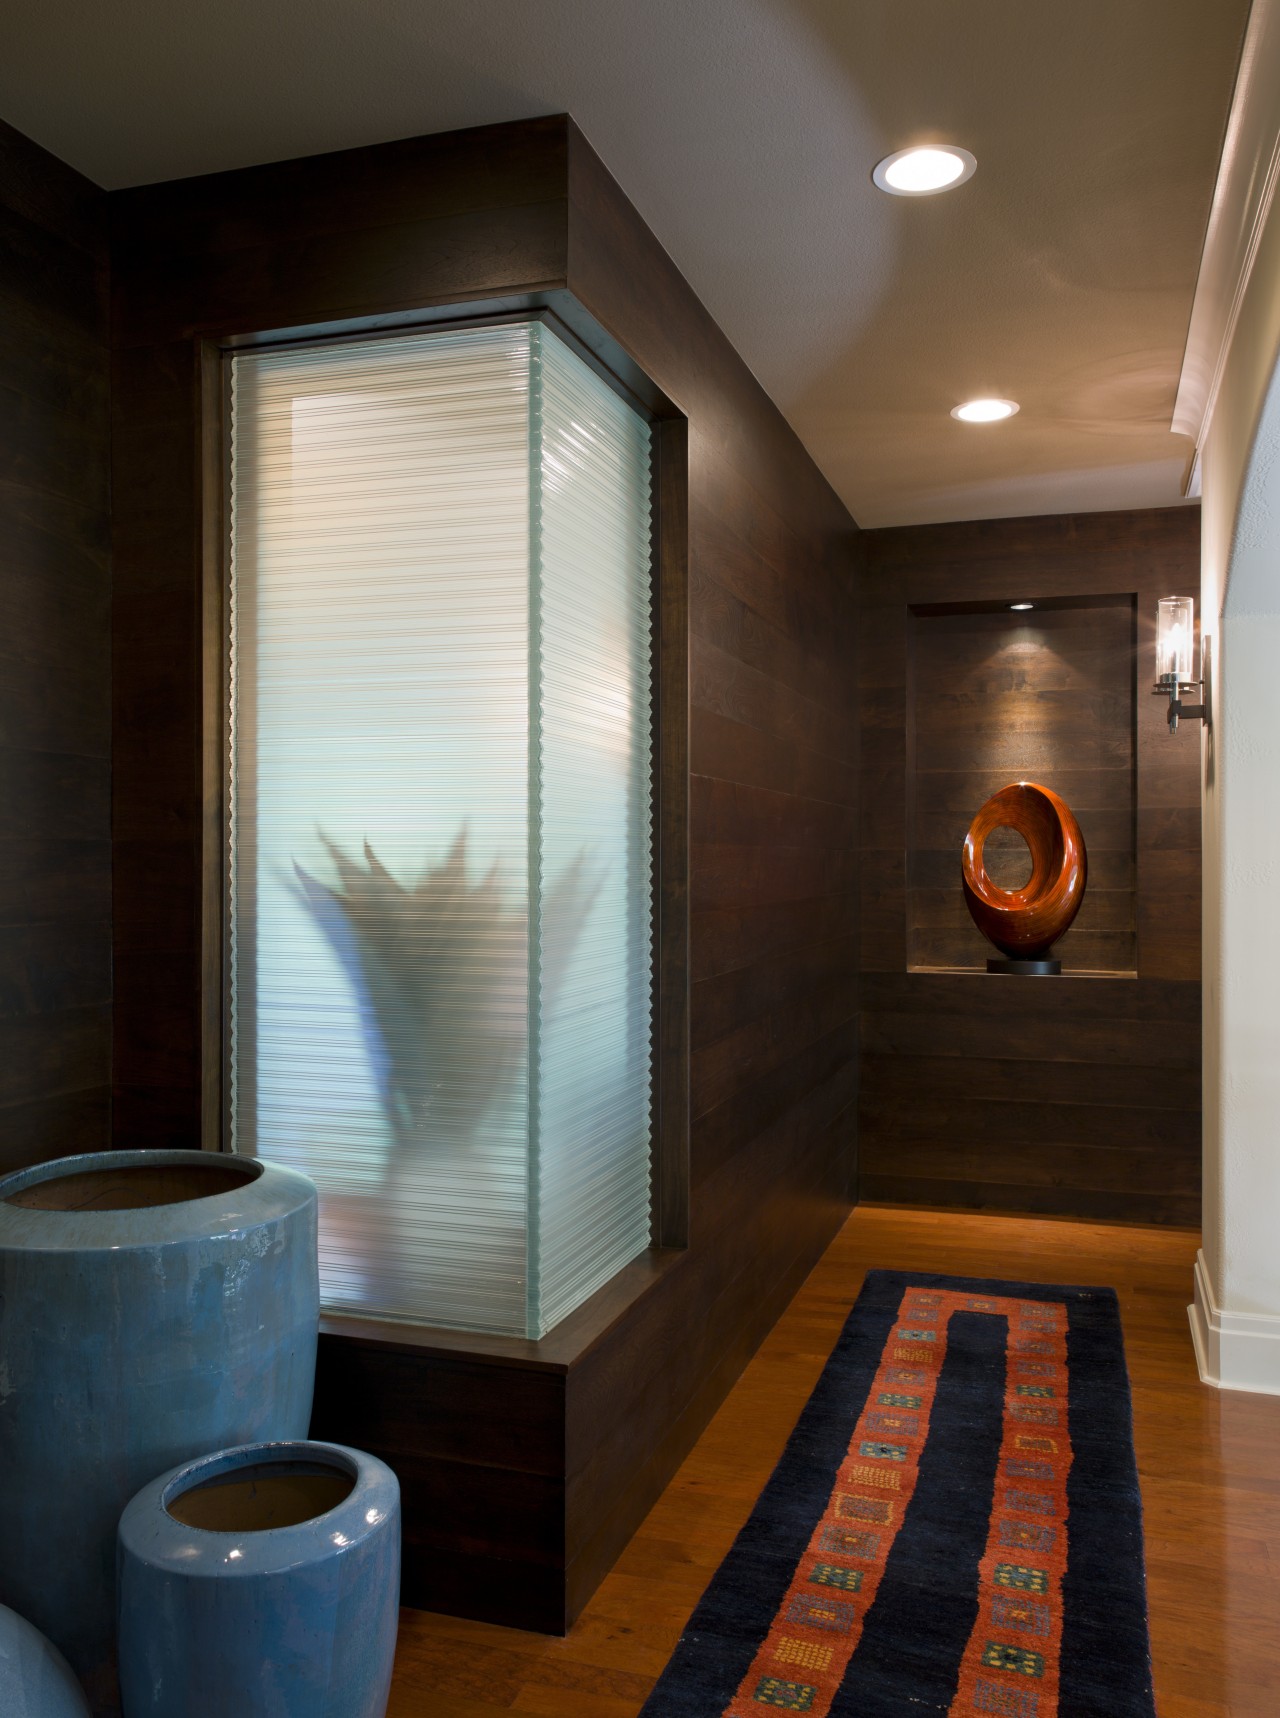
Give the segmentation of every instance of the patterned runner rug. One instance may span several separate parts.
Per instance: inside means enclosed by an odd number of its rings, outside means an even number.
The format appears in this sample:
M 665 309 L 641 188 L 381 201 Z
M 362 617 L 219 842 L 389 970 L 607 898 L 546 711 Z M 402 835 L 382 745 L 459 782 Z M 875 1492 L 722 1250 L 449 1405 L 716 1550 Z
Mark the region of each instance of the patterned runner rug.
M 764 1718 L 771 1709 L 809 1713 L 814 1718 L 972 1718 L 1153 1718 L 1141 1514 L 1119 1312 L 1114 1290 L 872 1271 L 773 1476 L 702 1600 L 641 1718 Z

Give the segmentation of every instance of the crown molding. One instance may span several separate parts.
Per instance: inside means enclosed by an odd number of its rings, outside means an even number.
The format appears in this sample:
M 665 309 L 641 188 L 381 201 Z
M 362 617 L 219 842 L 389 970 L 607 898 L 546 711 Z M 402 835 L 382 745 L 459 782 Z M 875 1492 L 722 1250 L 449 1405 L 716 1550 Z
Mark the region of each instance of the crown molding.
M 1208 434 L 1241 309 L 1280 178 L 1280 107 L 1274 96 L 1280 85 L 1280 0 L 1253 0 L 1243 46 L 1204 243 L 1171 428 L 1194 439 L 1195 450 L 1184 493 L 1199 494 L 1201 454 Z

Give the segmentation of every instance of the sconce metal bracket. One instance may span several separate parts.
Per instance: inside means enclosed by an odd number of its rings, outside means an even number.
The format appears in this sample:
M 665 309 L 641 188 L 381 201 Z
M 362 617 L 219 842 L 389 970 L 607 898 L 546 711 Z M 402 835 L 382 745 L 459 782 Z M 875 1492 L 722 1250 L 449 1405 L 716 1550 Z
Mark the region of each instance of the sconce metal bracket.
M 1202 665 L 1203 679 L 1198 681 L 1184 681 L 1171 674 L 1161 676 L 1152 687 L 1154 695 L 1168 698 L 1168 725 L 1171 734 L 1176 734 L 1180 718 L 1194 718 L 1203 721 L 1206 729 L 1211 728 L 1211 659 L 1206 639 Z M 1200 694 L 1200 701 L 1196 703 L 1184 702 L 1185 697 L 1196 693 Z
M 1197 718 L 1207 721 L 1208 715 L 1207 707 L 1203 702 L 1194 704 L 1184 702 L 1181 694 L 1199 690 L 1199 683 L 1181 683 L 1178 688 L 1179 696 L 1170 696 L 1168 708 L 1168 726 L 1171 734 L 1176 734 L 1180 718 Z

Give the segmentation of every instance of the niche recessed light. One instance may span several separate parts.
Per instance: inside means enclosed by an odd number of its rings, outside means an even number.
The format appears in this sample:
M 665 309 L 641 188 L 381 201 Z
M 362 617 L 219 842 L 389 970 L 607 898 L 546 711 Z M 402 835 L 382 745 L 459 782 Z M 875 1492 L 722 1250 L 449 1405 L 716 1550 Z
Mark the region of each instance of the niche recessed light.
M 1009 605 L 1011 610 L 1016 611 L 1025 611 L 1034 609 L 1034 604 L 1030 602 L 1019 602 Z
M 953 145 L 924 145 L 901 150 L 882 159 L 873 170 L 873 182 L 883 191 L 898 196 L 927 196 L 956 187 L 971 177 L 976 169 L 976 158 L 968 151 Z
M 968 423 L 990 423 L 1007 419 L 1019 411 L 1018 403 L 1007 399 L 981 398 L 962 403 L 951 410 L 952 417 Z

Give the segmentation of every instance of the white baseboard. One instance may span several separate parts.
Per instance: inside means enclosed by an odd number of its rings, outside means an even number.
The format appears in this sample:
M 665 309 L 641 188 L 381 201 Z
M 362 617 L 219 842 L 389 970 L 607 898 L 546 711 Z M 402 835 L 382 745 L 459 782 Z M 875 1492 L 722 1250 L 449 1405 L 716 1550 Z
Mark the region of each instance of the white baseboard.
M 1198 1251 L 1194 1272 L 1194 1299 L 1188 1310 L 1192 1338 L 1201 1381 L 1220 1388 L 1280 1395 L 1280 1316 L 1231 1313 L 1221 1310 L 1216 1304 L 1203 1252 Z

